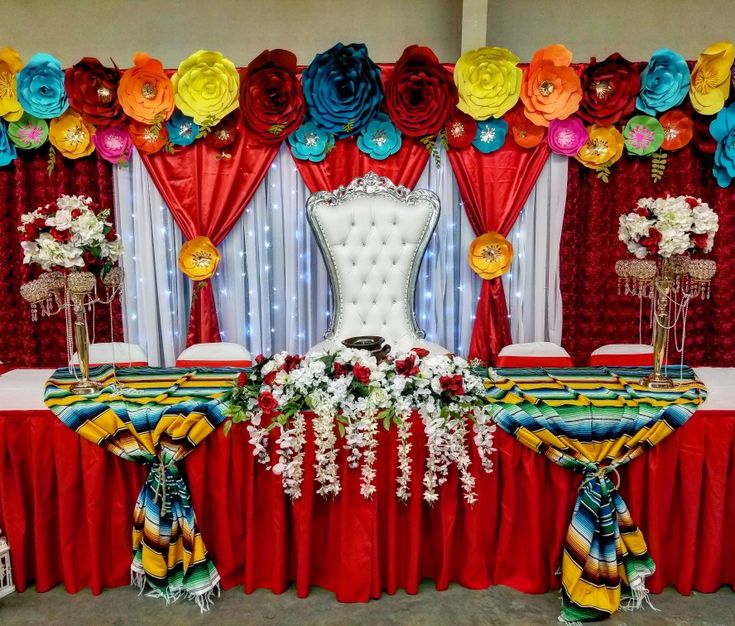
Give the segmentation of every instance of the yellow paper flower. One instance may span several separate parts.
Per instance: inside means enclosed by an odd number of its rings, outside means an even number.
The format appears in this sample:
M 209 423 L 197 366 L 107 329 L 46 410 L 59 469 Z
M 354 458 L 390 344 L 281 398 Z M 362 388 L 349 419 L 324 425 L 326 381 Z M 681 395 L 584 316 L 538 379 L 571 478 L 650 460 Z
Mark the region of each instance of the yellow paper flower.
M 470 267 L 482 278 L 487 280 L 501 276 L 510 269 L 513 253 L 513 248 L 510 242 L 498 232 L 493 231 L 477 237 L 470 245 L 468 260 Z
M 8 47 L 0 49 L 0 116 L 11 122 L 18 121 L 24 112 L 17 98 L 16 83 L 16 75 L 23 66 L 22 60 L 16 50 Z
M 580 150 L 575 158 L 586 167 L 594 170 L 598 170 L 613 164 L 622 157 L 624 142 L 623 135 L 613 126 L 600 127 L 594 124 L 587 128 L 589 134 L 589 138 L 587 142 Z
M 65 158 L 75 159 L 87 156 L 93 152 L 95 148 L 92 138 L 96 127 L 84 121 L 80 114 L 68 108 L 61 116 L 52 120 L 49 126 L 49 141 Z
M 213 276 L 220 260 L 220 253 L 207 236 L 199 236 L 184 243 L 181 249 L 178 260 L 178 266 L 181 271 L 190 278 L 195 281 L 201 281 L 206 280 Z
M 700 55 L 692 71 L 689 93 L 692 106 L 698 113 L 706 115 L 714 115 L 722 109 L 729 94 L 731 74 L 730 69 L 735 59 L 735 46 L 729 42 L 718 42 L 705 49 Z
M 459 97 L 458 108 L 478 120 L 484 120 L 490 117 L 500 118 L 515 105 L 519 97 L 523 74 L 517 66 L 519 58 L 505 48 L 493 47 L 484 47 L 464 53 L 457 62 L 454 71 L 454 79 L 458 89 Z
M 229 113 L 239 106 L 239 91 L 240 79 L 235 65 L 218 52 L 200 50 L 181 62 L 177 72 L 171 77 L 174 88 L 176 105 L 184 114 L 193 118 L 196 124 L 206 127 L 214 126 Z

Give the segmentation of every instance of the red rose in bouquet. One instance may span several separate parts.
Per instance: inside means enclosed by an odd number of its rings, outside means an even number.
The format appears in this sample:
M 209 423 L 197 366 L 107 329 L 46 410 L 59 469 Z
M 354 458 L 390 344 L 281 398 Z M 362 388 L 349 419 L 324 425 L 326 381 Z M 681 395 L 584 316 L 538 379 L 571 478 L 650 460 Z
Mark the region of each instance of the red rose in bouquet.
M 595 123 L 600 126 L 609 126 L 615 124 L 622 118 L 633 112 L 635 108 L 637 95 L 640 89 L 640 73 L 634 65 L 619 54 L 615 53 L 600 63 L 593 63 L 585 69 L 581 78 L 583 95 L 578 113 L 581 118 L 590 123 Z
M 262 141 L 270 143 L 279 142 L 299 127 L 304 117 L 305 107 L 302 87 L 296 75 L 297 57 L 289 51 L 277 49 L 272 51 L 265 50 L 249 64 L 241 81 L 241 106 L 244 121 Z
M 276 377 L 277 373 L 276 371 L 272 371 L 264 375 L 263 379 L 263 383 L 266 385 L 271 386 L 274 384 Z
M 395 368 L 397 374 L 405 376 L 416 376 L 419 372 L 419 368 L 416 364 L 416 355 L 410 354 L 404 359 L 395 360 Z
M 690 237 L 694 245 L 698 248 L 703 250 L 706 249 L 708 242 L 708 234 L 706 233 L 696 234 L 698 233 L 691 233 Z
M 246 385 L 248 378 L 247 373 L 243 372 L 240 372 L 237 377 L 236 384 L 239 387 L 243 387 Z
M 291 372 L 299 366 L 303 359 L 300 355 L 286 355 L 285 360 L 284 367 L 286 372 Z
M 345 376 L 349 373 L 349 369 L 344 363 L 334 362 L 333 373 L 335 378 L 339 378 Z
M 451 73 L 441 65 L 432 50 L 426 47 L 412 45 L 405 49 L 385 84 L 385 104 L 391 120 L 400 131 L 409 137 L 421 137 L 435 135 L 441 130 L 446 119 L 458 103 L 458 92 Z
M 662 238 L 662 234 L 655 228 L 650 228 L 648 236 L 640 239 L 638 243 L 644 246 L 654 255 L 658 253 L 658 247 L 660 242 Z
M 411 352 L 415 353 L 419 358 L 423 358 L 428 357 L 430 353 L 429 350 L 422 348 L 419 347 L 415 347 L 411 349 Z
M 361 364 L 355 364 L 353 368 L 353 375 L 355 379 L 359 382 L 363 384 L 368 384 L 370 379 L 371 372 L 369 367 L 360 365 Z
M 65 87 L 71 108 L 79 113 L 86 122 L 96 125 L 109 125 L 123 117 L 123 111 L 117 96 L 119 73 L 116 69 L 103 66 L 97 58 L 85 57 L 76 64 L 67 70 L 65 76 Z
M 275 411 L 278 406 L 278 402 L 274 396 L 270 392 L 266 391 L 259 394 L 257 402 L 259 407 L 262 411 L 264 415 L 271 415 Z
M 463 378 L 461 374 L 457 374 L 450 376 L 440 376 L 439 381 L 442 390 L 458 396 L 466 394 L 463 385 Z

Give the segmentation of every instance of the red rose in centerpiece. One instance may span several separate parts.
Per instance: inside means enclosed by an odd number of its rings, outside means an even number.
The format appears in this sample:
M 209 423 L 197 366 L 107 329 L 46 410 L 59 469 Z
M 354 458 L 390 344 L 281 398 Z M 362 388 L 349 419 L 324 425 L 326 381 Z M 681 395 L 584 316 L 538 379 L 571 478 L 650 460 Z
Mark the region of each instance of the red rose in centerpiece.
M 288 355 L 285 357 L 284 368 L 286 372 L 290 372 L 299 367 L 300 364 L 303 360 L 301 356 L 297 355 Z
M 334 377 L 338 378 L 348 375 L 350 370 L 344 363 L 335 362 L 333 369 Z
M 275 370 L 264 375 L 263 380 L 264 385 L 272 386 L 275 381 L 277 373 Z
M 369 367 L 358 364 L 355 364 L 353 368 L 353 373 L 355 380 L 363 384 L 367 384 L 369 383 L 371 371 Z
M 440 376 L 439 381 L 442 390 L 458 396 L 464 395 L 465 391 L 463 385 L 463 378 L 461 374 L 458 374 L 450 376 Z
M 703 250 L 707 248 L 708 240 L 708 233 L 703 233 L 699 234 L 697 233 L 692 233 L 690 236 L 693 244 L 698 248 Z
M 302 87 L 296 75 L 297 58 L 293 53 L 285 50 L 265 50 L 249 64 L 241 81 L 241 105 L 244 121 L 262 141 L 269 143 L 279 142 L 299 127 L 304 117 L 305 107 Z
M 419 368 L 416 364 L 416 356 L 410 353 L 405 359 L 397 360 L 395 362 L 396 373 L 405 376 L 416 376 L 419 372 Z
M 257 356 L 256 354 L 255 360 L 256 364 L 261 364 L 265 359 L 264 355 L 262 354 L 258 354 Z
M 582 88 L 583 94 L 578 114 L 585 121 L 603 126 L 613 125 L 635 110 L 636 98 L 640 88 L 640 74 L 634 65 L 619 54 L 615 52 L 602 62 L 592 64 L 585 69 L 582 76 Z
M 246 385 L 248 378 L 247 373 L 243 372 L 240 372 L 237 377 L 236 384 L 239 387 L 243 387 Z
M 423 359 L 424 358 L 428 356 L 429 356 L 430 352 L 427 350 L 423 348 L 417 347 L 411 348 L 411 352 L 415 353 L 418 357 Z
M 116 69 L 103 66 L 97 58 L 85 57 L 76 64 L 67 70 L 65 76 L 65 85 L 70 107 L 79 113 L 86 122 L 96 125 L 109 125 L 122 118 L 123 113 L 122 107 L 117 96 L 119 80 L 119 73 Z
M 278 402 L 274 396 L 270 392 L 266 391 L 260 394 L 257 401 L 258 405 L 262 411 L 264 415 L 271 415 L 275 410 L 278 406 Z
M 662 234 L 655 228 L 650 228 L 648 236 L 640 239 L 638 243 L 644 246 L 654 255 L 658 253 L 658 247 L 660 242 L 662 238 Z

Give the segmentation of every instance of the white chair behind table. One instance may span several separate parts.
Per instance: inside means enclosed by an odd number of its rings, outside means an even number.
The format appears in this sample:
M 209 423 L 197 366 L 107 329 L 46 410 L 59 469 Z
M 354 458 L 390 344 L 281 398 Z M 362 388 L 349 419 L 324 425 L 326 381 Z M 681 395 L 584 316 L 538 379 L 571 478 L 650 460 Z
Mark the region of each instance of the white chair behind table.
M 122 367 L 141 367 L 148 366 L 148 357 L 140 345 L 121 342 L 115 342 L 113 343 L 92 343 L 89 347 L 89 363 L 90 367 L 100 365 L 113 363 L 117 366 Z M 79 365 L 78 354 L 76 351 L 72 357 L 72 364 Z
M 653 346 L 645 344 L 607 344 L 598 348 L 591 353 L 590 360 L 590 366 L 653 366 L 654 362 Z
M 203 343 L 195 344 L 185 349 L 176 360 L 176 367 L 249 367 L 252 363 L 251 354 L 245 347 L 236 343 L 216 342 L 214 343 Z
M 511 344 L 502 348 L 498 355 L 496 367 L 523 367 L 527 368 L 536 367 L 573 367 L 574 363 L 568 352 L 559 345 L 548 342 L 531 342 L 525 343 Z
M 0 528 L 0 598 L 13 593 L 15 589 L 12 572 L 12 568 L 10 558 L 10 549 L 7 541 Z
M 394 352 L 403 352 L 415 347 L 422 347 L 434 354 L 447 353 L 445 348 L 424 340 L 424 332 L 419 329 L 413 307 L 416 281 L 421 260 L 437 222 L 441 205 L 437 195 L 427 190 L 411 191 L 371 172 L 334 192 L 321 192 L 311 195 L 307 203 L 307 216 L 326 264 L 332 289 L 332 315 L 324 341 L 311 348 L 310 352 L 338 348 L 344 339 L 355 336 L 378 335 L 384 338 Z

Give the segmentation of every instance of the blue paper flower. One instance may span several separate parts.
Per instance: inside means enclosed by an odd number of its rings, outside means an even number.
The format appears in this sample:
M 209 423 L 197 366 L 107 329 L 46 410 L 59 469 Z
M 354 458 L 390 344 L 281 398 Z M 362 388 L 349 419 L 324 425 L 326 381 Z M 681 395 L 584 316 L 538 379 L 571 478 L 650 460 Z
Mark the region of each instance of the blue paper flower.
M 401 146 L 401 133 L 391 121 L 388 115 L 379 112 L 367 125 L 363 130 L 357 140 L 358 148 L 372 158 L 378 160 L 382 160 L 398 152 Z
M 323 160 L 328 152 L 334 145 L 334 136 L 329 134 L 312 121 L 309 121 L 304 124 L 287 138 L 291 146 L 293 156 L 298 159 L 319 162 Z
M 170 142 L 179 146 L 187 146 L 192 144 L 195 140 L 200 131 L 200 127 L 194 122 L 192 118 L 186 115 L 177 109 L 166 123 L 166 127 Z
M 724 188 L 729 186 L 735 176 L 735 102 L 727 107 L 720 110 L 710 125 L 710 132 L 713 138 L 718 141 L 715 153 L 713 172 L 719 186 Z
M 17 154 L 16 149 L 14 144 L 10 142 L 4 123 L 0 122 L 0 167 L 6 166 L 16 158 Z
M 303 90 L 310 118 L 326 130 L 339 138 L 352 135 L 358 132 L 372 119 L 379 109 L 383 96 L 380 69 L 369 58 L 366 46 L 362 44 L 345 45 L 339 43 L 325 52 L 317 55 L 302 75 Z
M 68 107 L 68 101 L 64 81 L 64 73 L 58 60 L 53 56 L 43 53 L 36 53 L 29 62 L 17 75 L 17 94 L 19 102 L 26 113 L 41 119 L 51 119 L 60 116 Z
M 499 149 L 504 145 L 508 131 L 508 124 L 503 118 L 489 119 L 485 121 L 481 121 L 477 123 L 477 131 L 474 139 L 472 145 L 482 153 L 490 153 Z
M 690 84 L 690 71 L 685 59 L 679 54 L 665 48 L 655 51 L 647 66 L 640 75 L 641 88 L 636 101 L 637 108 L 642 111 L 654 116 L 659 112 L 663 112 L 681 104 L 684 100 L 689 90 Z

